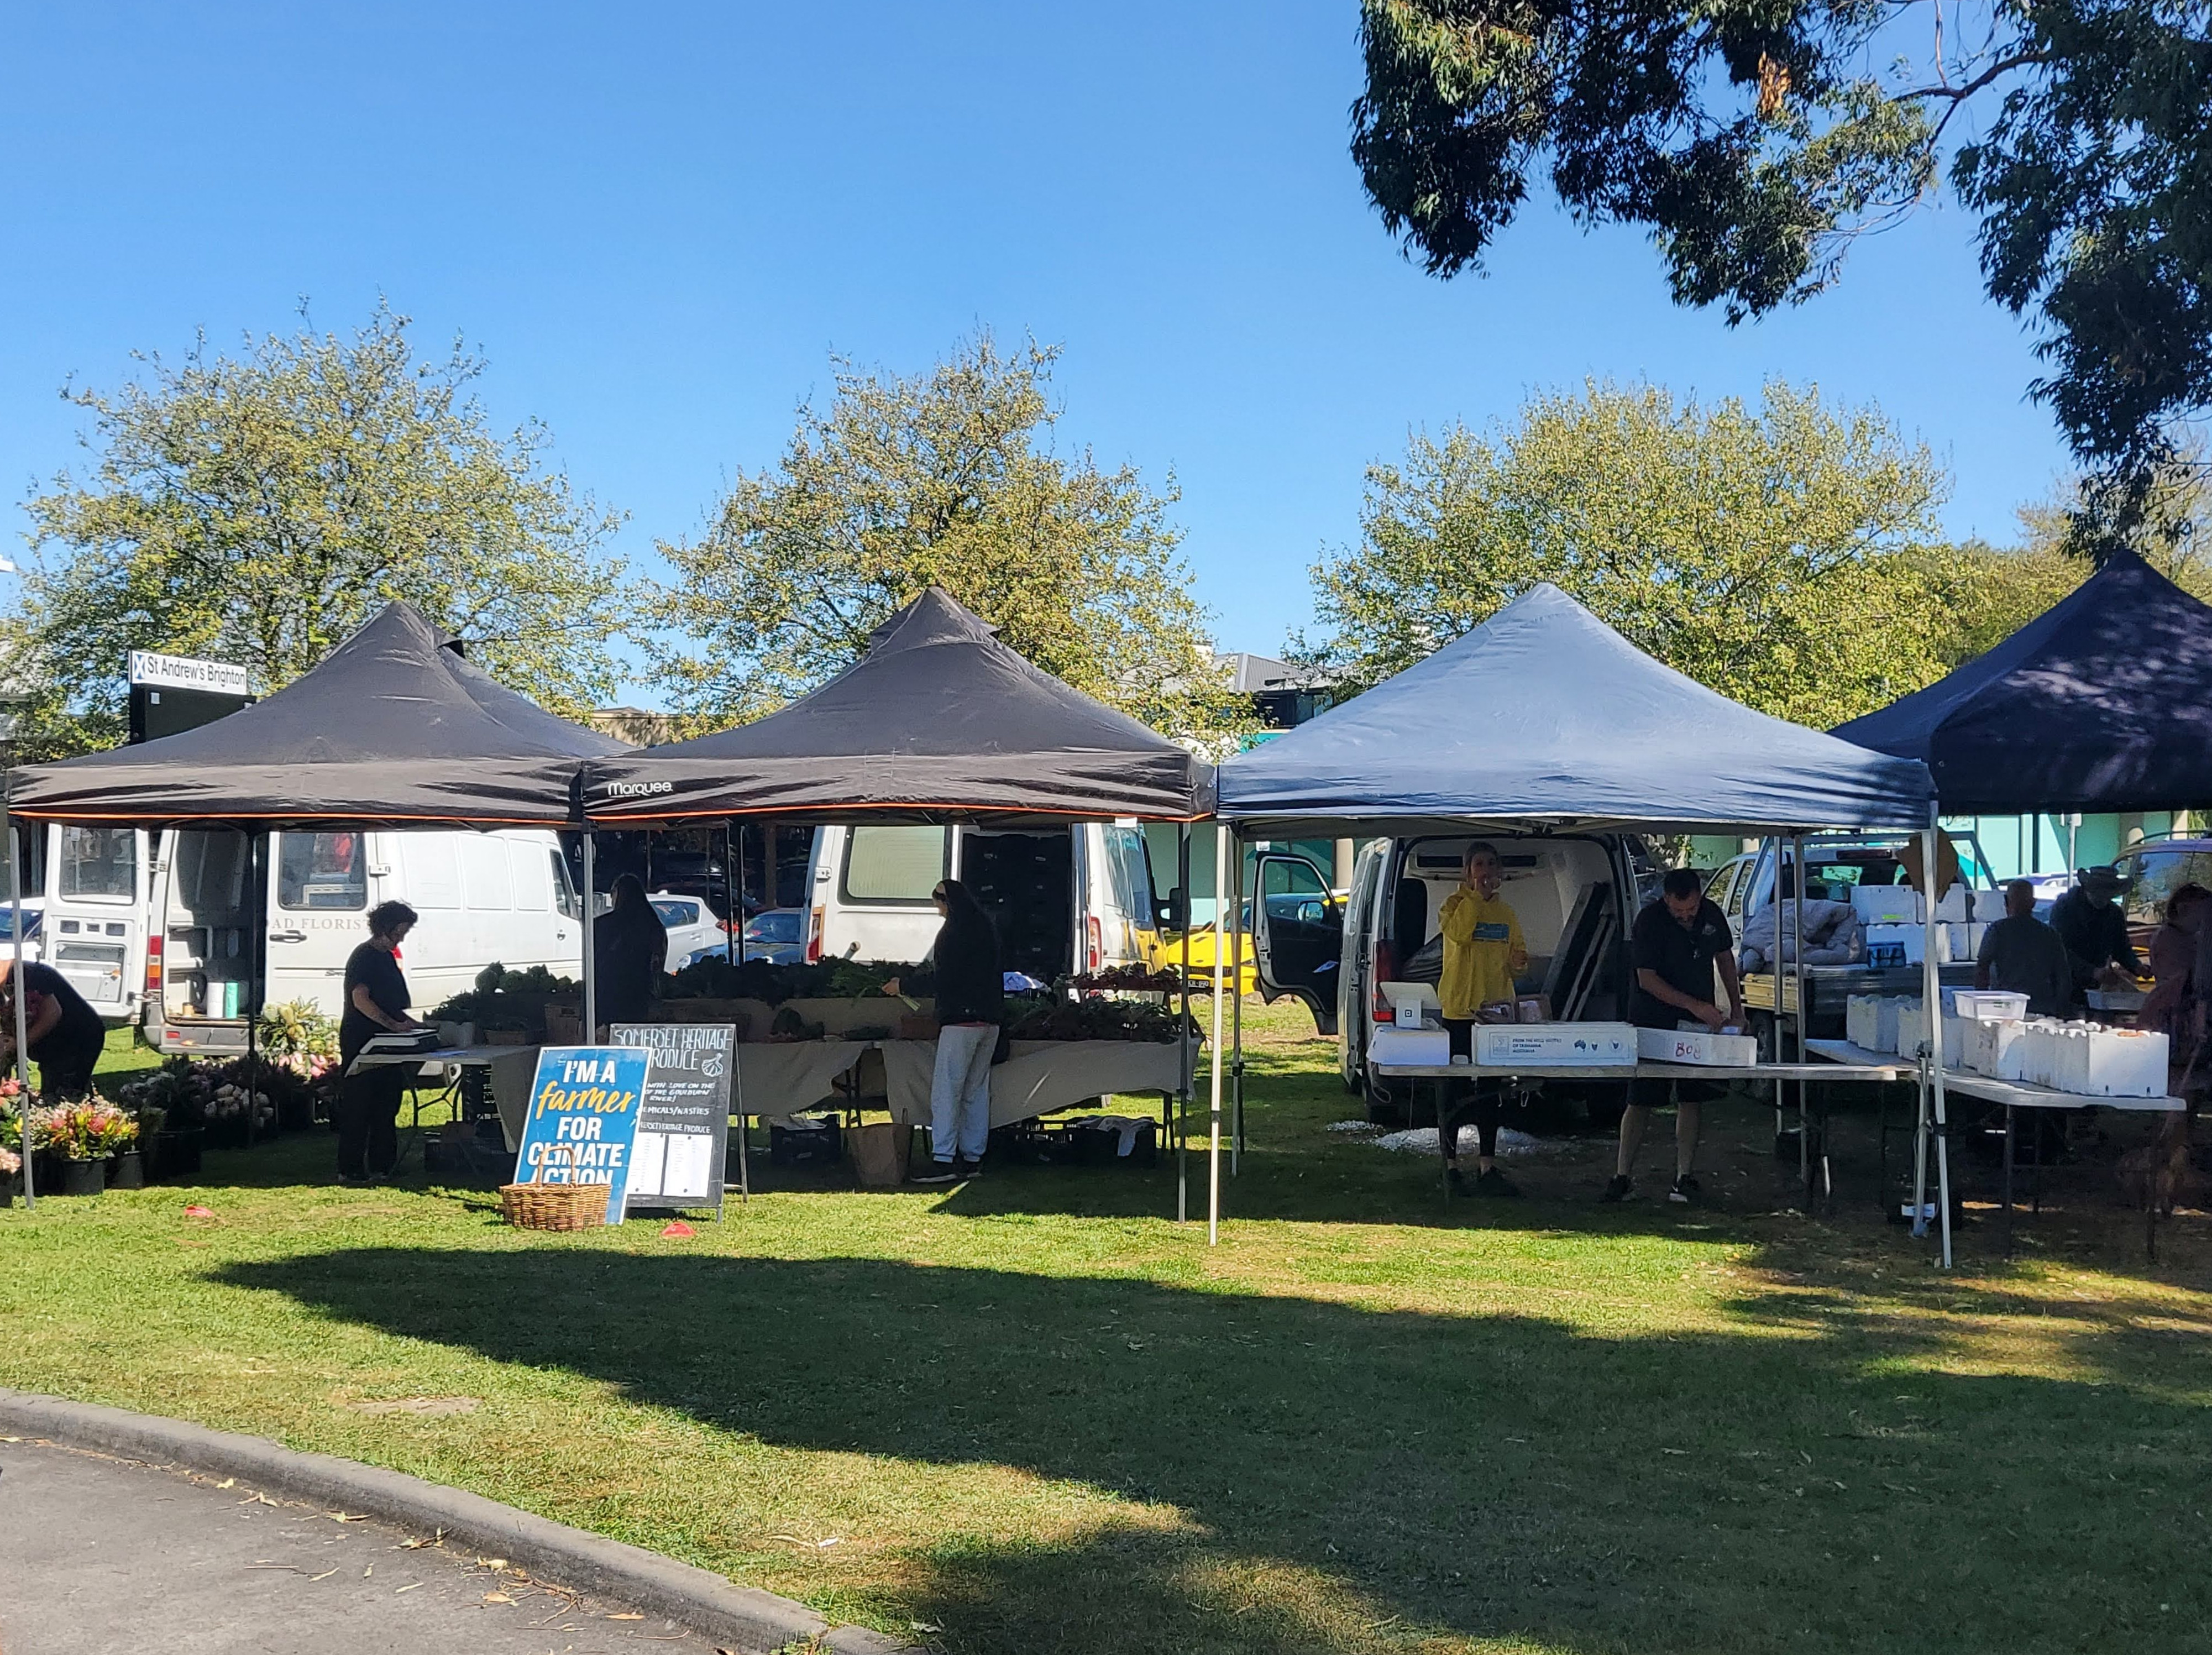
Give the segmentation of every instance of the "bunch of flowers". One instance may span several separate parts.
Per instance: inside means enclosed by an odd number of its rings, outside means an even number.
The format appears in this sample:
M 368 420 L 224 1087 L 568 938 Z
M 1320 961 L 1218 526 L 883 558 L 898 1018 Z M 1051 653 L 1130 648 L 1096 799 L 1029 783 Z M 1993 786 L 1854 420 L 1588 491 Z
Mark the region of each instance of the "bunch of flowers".
M 21 1156 L 12 1149 L 0 1148 L 0 1178 L 11 1178 L 21 1171 Z
M 244 1120 L 251 1109 L 253 1129 L 258 1132 L 274 1127 L 277 1110 L 268 1092 L 257 1087 L 251 1089 L 240 1080 L 225 1080 L 214 1086 L 207 1104 L 207 1119 L 219 1123 Z
M 34 1134 L 41 1141 L 33 1147 L 47 1147 L 69 1159 L 82 1161 L 102 1159 L 133 1148 L 137 1141 L 138 1126 L 135 1118 L 95 1092 L 80 1102 L 60 1104 L 41 1112 L 43 1122 L 34 1121 Z
M 207 1068 L 180 1055 L 167 1058 L 159 1071 L 143 1080 L 126 1085 L 118 1091 L 118 1099 L 136 1110 L 157 1110 L 162 1112 L 166 1127 L 173 1131 L 197 1127 L 204 1123 L 215 1084 Z

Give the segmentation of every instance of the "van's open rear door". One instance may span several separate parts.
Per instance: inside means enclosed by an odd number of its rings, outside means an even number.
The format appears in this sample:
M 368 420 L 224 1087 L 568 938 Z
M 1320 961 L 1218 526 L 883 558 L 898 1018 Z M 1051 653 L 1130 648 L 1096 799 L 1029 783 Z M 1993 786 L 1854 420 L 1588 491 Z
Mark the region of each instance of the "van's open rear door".
M 1251 919 L 1257 973 L 1264 997 L 1271 1001 L 1286 994 L 1305 1001 L 1322 1034 L 1336 1033 L 1338 986 L 1343 942 L 1343 910 L 1319 869 L 1304 855 L 1270 852 L 1257 857 L 1255 881 L 1257 894 Z

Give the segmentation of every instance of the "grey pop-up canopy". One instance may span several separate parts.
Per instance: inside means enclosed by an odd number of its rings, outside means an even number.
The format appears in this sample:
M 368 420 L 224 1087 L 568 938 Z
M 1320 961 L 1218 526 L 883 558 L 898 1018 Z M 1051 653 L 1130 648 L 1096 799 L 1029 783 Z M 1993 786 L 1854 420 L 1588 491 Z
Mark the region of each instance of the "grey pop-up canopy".
M 2050 811 L 2123 812 L 2199 807 L 2212 800 L 2212 610 L 2130 553 L 2121 553 L 2063 599 L 2008 638 L 1927 688 L 1836 729 L 1840 739 L 1926 763 L 1948 813 L 2021 814 Z
M 585 767 L 584 808 L 594 825 L 640 827 L 731 817 L 770 818 L 782 824 L 860 821 L 913 824 L 959 821 L 1006 826 L 1120 817 L 1188 821 L 1211 813 L 1211 768 L 1170 739 L 1039 670 L 993 636 L 991 626 L 933 586 L 877 629 L 864 659 L 814 692 L 750 725 L 595 761 Z
M 1249 835 L 1334 837 L 1357 822 L 1393 831 L 1418 831 L 1425 824 L 1662 828 L 1680 832 L 1851 826 L 1923 827 L 1932 819 L 1933 788 L 1921 763 L 1878 752 L 1742 707 L 1644 654 L 1554 586 L 1538 586 L 1437 654 L 1343 705 L 1224 764 L 1218 773 L 1218 813 Z
M 582 761 L 625 751 L 627 745 L 555 717 L 462 658 L 454 642 L 406 603 L 395 601 L 308 673 L 256 704 L 200 727 L 158 740 L 15 771 L 7 804 L 13 814 L 34 819 L 155 827 L 228 826 L 258 831 L 333 823 L 362 826 L 561 826 L 577 823 L 574 784 Z

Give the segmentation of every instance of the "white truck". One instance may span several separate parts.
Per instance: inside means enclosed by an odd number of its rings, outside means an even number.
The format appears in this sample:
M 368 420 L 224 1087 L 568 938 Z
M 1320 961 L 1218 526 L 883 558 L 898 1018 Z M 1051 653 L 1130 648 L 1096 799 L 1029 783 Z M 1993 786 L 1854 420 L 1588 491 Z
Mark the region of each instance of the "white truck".
M 111 1025 L 126 1025 L 140 1018 L 148 934 L 147 917 L 150 877 L 149 836 L 142 831 L 119 827 L 46 825 L 15 824 L 9 853 L 26 846 L 30 853 L 22 858 L 21 896 L 27 958 L 48 963 L 62 974 Z M 5 879 L 0 879 L 0 945 L 12 938 L 13 910 L 6 903 Z
M 1063 974 L 1146 962 L 1162 920 L 1142 830 L 1134 826 L 1085 824 L 1054 831 L 1006 831 L 933 826 L 837 826 L 816 830 L 808 881 L 810 895 L 805 958 L 809 962 L 844 958 L 873 963 L 914 963 L 927 954 L 940 922 L 929 895 L 939 879 L 956 876 L 969 887 L 999 925 L 1003 964 L 1048 983 Z
M 251 929 L 258 921 L 265 935 L 264 1006 L 307 1000 L 334 1019 L 342 1013 L 343 971 L 352 950 L 367 938 L 366 914 L 379 903 L 397 898 L 416 910 L 420 919 L 401 957 L 416 1007 L 426 1009 L 470 987 L 483 967 L 495 960 L 516 970 L 539 964 L 570 977 L 581 974 L 581 906 L 556 834 L 544 830 L 391 831 L 344 830 L 269 834 L 258 891 L 249 890 L 249 838 L 238 831 L 189 830 L 163 834 L 154 862 L 152 907 L 158 922 L 145 962 L 146 1038 L 160 1050 L 224 1054 L 245 1050 Z

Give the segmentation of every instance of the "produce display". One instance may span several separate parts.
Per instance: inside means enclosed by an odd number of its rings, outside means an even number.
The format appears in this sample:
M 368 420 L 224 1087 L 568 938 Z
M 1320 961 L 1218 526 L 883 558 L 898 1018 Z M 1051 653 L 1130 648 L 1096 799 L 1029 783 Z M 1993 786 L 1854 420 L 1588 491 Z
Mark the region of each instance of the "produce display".
M 1078 1000 L 1011 995 L 1006 1001 L 1007 1033 L 1010 1039 L 1063 1041 L 1128 1041 L 1174 1044 L 1181 1037 L 1183 1018 L 1178 1009 L 1148 1001 L 1093 997 Z M 1194 1042 L 1202 1037 L 1195 1019 L 1187 1020 Z
M 928 995 L 934 976 L 930 966 L 835 960 L 815 964 L 779 965 L 757 958 L 734 964 L 724 958 L 711 957 L 694 962 L 672 976 L 663 990 L 663 998 L 753 999 L 776 1007 L 791 999 L 857 999 L 882 994 L 885 984 L 896 978 L 905 995 Z
M 1164 968 L 1156 970 L 1138 964 L 1108 967 L 1097 971 L 1083 973 L 1068 979 L 1068 985 L 1079 993 L 1139 992 L 1175 994 L 1182 992 L 1184 981 L 1176 970 Z M 1194 970 L 1189 984 L 1192 993 L 1211 992 L 1211 977 L 1202 970 Z
M 543 1042 L 546 1037 L 545 1013 L 548 1001 L 560 998 L 580 1003 L 581 986 L 577 981 L 556 975 L 542 965 L 515 971 L 495 961 L 477 974 L 473 989 L 449 999 L 428 1013 L 429 1021 L 473 1022 L 481 1029 L 520 1028 L 531 1042 Z

